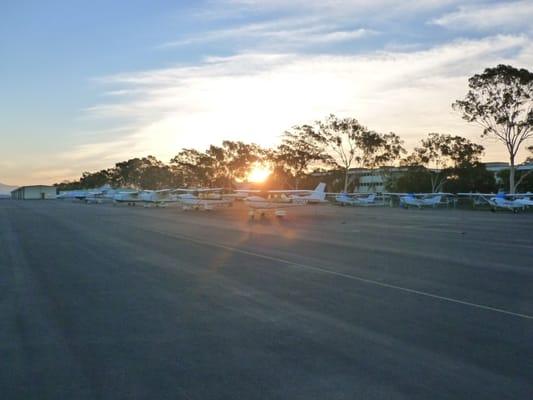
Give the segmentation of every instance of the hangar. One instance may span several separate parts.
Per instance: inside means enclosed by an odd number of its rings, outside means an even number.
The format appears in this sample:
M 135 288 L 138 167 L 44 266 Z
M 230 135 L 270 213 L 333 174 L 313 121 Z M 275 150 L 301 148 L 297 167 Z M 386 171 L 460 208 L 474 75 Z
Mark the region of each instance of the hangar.
M 41 200 L 56 199 L 56 187 L 52 186 L 40 185 L 34 185 L 30 186 L 23 186 L 11 191 L 11 199 L 16 200 Z

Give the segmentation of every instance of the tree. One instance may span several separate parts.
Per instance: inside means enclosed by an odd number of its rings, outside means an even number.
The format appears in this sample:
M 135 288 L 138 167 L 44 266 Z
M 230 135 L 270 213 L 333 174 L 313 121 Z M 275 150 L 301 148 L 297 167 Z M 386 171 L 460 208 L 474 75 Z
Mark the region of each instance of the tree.
M 470 192 L 492 193 L 492 192 L 496 191 L 496 180 L 493 172 L 487 170 L 484 164 L 475 161 L 473 164 L 463 164 L 455 168 L 453 168 L 446 181 L 444 187 L 445 191 L 453 193 Z
M 261 147 L 255 144 L 248 144 L 238 141 L 226 141 L 228 140 L 222 142 L 221 157 L 217 158 L 218 166 L 222 171 L 223 185 L 230 188 L 237 181 L 245 179 L 251 169 L 255 164 L 263 161 L 265 152 Z
M 135 158 L 115 164 L 115 167 L 113 173 L 113 183 L 117 186 L 130 186 L 138 188 L 143 188 L 143 183 L 146 184 L 146 180 L 143 181 L 143 176 L 146 170 L 155 167 L 163 168 L 163 163 L 153 156 L 150 155 L 142 158 Z
M 531 173 L 531 170 L 527 171 L 523 171 L 517 170 L 515 175 L 516 183 L 516 192 L 533 192 L 533 173 Z M 508 187 L 510 178 L 510 169 L 505 169 L 498 172 L 499 181 L 504 187 Z
M 263 160 L 264 150 L 255 144 L 247 144 L 242 142 L 224 141 L 221 146 L 211 145 L 204 153 L 194 149 L 184 149 L 171 160 L 174 170 L 179 171 L 183 174 L 184 179 L 189 185 L 198 186 L 213 186 L 232 187 L 235 181 L 244 179 L 254 164 Z
M 422 166 L 426 168 L 425 174 L 430 180 L 432 193 L 441 191 L 448 177 L 454 173 L 454 169 L 463 168 L 467 168 L 478 162 L 484 150 L 483 146 L 476 144 L 465 138 L 460 136 L 454 136 L 447 134 L 429 133 L 427 138 L 422 140 L 420 146 L 415 148 L 412 154 L 411 154 L 401 163 L 406 166 Z
M 171 159 L 172 167 L 175 173 L 179 172 L 183 177 L 184 183 L 189 186 L 209 186 L 210 182 L 210 176 L 211 158 L 204 153 L 202 153 L 195 149 L 183 149 L 178 154 Z
M 405 167 L 405 171 L 398 175 L 390 179 L 386 180 L 385 184 L 386 190 L 399 193 L 406 192 L 425 193 L 432 191 L 431 180 L 431 172 L 425 167 L 421 165 L 410 165 Z
M 330 157 L 323 150 L 313 138 L 312 131 L 312 127 L 308 125 L 294 126 L 291 130 L 284 132 L 282 142 L 275 151 L 269 153 L 269 158 L 274 165 L 277 172 L 283 171 L 284 175 L 291 175 L 294 180 L 294 188 L 298 189 L 300 181 L 305 178 L 310 171 L 311 167 L 316 165 L 330 162 Z
M 172 187 L 180 186 L 180 182 L 177 178 L 173 173 L 172 169 L 168 166 L 161 163 L 157 165 L 151 165 L 145 168 L 142 173 L 139 183 L 140 187 L 144 189 L 155 190 Z
M 80 187 L 87 188 L 95 188 L 103 186 L 107 184 L 112 184 L 115 174 L 114 169 L 104 169 L 94 173 L 88 172 L 83 172 L 82 176 L 80 179 Z
M 469 90 L 464 99 L 455 101 L 451 107 L 462 112 L 462 117 L 469 122 L 475 122 L 483 127 L 483 136 L 495 137 L 505 145 L 509 155 L 510 165 L 509 187 L 510 193 L 514 193 L 516 188 L 515 177 L 515 164 L 517 154 L 522 144 L 533 136 L 533 73 L 525 69 L 519 69 L 506 65 L 499 65 L 494 68 L 488 68 L 481 74 L 477 74 L 469 79 Z
M 382 134 L 369 130 L 358 122 L 355 118 L 346 118 L 340 119 L 332 114 L 323 121 L 317 121 L 314 129 L 310 130 L 309 134 L 316 142 L 324 147 L 335 163 L 344 173 L 344 191 L 348 190 L 348 178 L 349 170 L 355 165 L 364 168 L 374 168 L 385 165 L 397 159 L 404 150 L 402 140 L 395 133 Z

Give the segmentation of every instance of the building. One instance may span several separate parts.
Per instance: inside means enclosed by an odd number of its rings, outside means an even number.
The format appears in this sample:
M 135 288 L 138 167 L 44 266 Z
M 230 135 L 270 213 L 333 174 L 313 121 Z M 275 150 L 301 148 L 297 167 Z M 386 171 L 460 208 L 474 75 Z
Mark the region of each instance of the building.
M 56 199 L 56 186 L 36 185 L 30 186 L 23 186 L 11 191 L 11 199 L 16 200 L 41 200 Z
M 387 180 L 404 174 L 407 169 L 402 167 L 381 167 L 373 170 L 365 168 L 353 168 L 348 171 L 349 186 L 354 186 L 354 192 L 357 193 L 384 192 L 386 191 L 386 187 L 385 187 Z
M 409 168 L 403 167 L 381 167 L 376 169 L 358 168 L 351 168 L 348 173 L 349 190 L 355 193 L 385 192 L 387 180 L 403 175 Z M 509 163 L 505 162 L 488 162 L 484 164 L 487 170 L 494 174 L 497 184 L 501 185 L 502 181 L 499 175 L 500 172 L 509 169 Z M 516 166 L 516 172 L 527 172 L 533 170 L 533 163 L 524 163 Z M 316 172 L 312 176 L 327 176 L 329 172 Z M 432 169 L 433 172 L 438 173 L 438 169 Z
M 502 171 L 507 170 L 511 167 L 508 162 L 486 162 L 484 164 L 487 170 L 493 173 L 495 177 L 497 184 L 502 184 L 502 180 L 499 174 Z M 533 170 L 533 163 L 523 163 L 515 166 L 516 171 L 524 173 L 525 172 L 530 173 L 529 171 Z

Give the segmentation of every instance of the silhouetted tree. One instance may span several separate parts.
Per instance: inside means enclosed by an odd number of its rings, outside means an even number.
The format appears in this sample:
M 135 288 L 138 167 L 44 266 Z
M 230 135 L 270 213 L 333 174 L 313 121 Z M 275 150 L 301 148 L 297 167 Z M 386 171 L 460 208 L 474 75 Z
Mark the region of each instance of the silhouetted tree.
M 224 141 L 221 146 L 211 145 L 204 153 L 194 149 L 184 149 L 170 161 L 176 171 L 181 171 L 184 180 L 188 185 L 197 186 L 219 186 L 229 188 L 233 186 L 236 180 L 241 180 L 245 178 L 254 164 L 263 161 L 264 150 L 255 144 L 247 144 L 242 142 Z
M 494 68 L 488 68 L 481 74 L 477 74 L 469 79 L 469 90 L 463 100 L 458 100 L 452 105 L 454 109 L 460 110 L 464 119 L 470 122 L 475 122 L 483 127 L 483 136 L 495 137 L 505 145 L 509 155 L 510 164 L 509 185 L 510 193 L 514 193 L 516 188 L 515 179 L 515 165 L 517 153 L 524 142 L 533 136 L 533 73 L 525 69 L 519 69 L 506 65 L 499 65 Z
M 184 149 L 171 159 L 171 163 L 173 166 L 175 171 L 180 171 L 183 176 L 184 183 L 189 186 L 208 186 L 210 183 L 210 175 L 211 161 L 209 156 L 204 153 L 202 153 L 195 149 Z
M 533 192 L 533 173 L 531 173 L 531 170 L 527 171 L 523 171 L 517 170 L 515 174 L 515 178 L 516 182 L 515 186 L 517 192 Z M 499 171 L 497 175 L 499 179 L 501 186 L 505 187 L 509 187 L 510 175 L 510 169 L 505 169 L 500 171 Z
M 425 166 L 424 172 L 414 169 L 421 179 L 424 174 L 429 179 L 431 184 L 430 188 L 432 192 L 442 191 L 443 186 L 449 176 L 454 174 L 454 169 L 461 168 L 465 169 L 472 166 L 478 162 L 484 150 L 483 146 L 476 144 L 465 138 L 460 136 L 453 136 L 448 134 L 430 133 L 427 138 L 422 140 L 420 146 L 415 148 L 413 152 L 405 159 L 401 163 L 406 166 L 416 167 Z
M 487 170 L 484 164 L 477 162 L 470 164 L 462 164 L 452 169 L 445 183 L 444 188 L 446 192 L 456 193 L 465 192 L 474 192 L 491 193 L 496 191 L 497 187 L 495 177 L 493 172 Z
M 411 192 L 422 193 L 432 192 L 431 177 L 431 171 L 427 168 L 421 165 L 411 165 L 404 167 L 406 171 L 385 181 L 385 187 L 387 191 L 399 193 Z
M 344 191 L 348 190 L 348 176 L 350 168 L 356 165 L 362 168 L 375 168 L 392 163 L 404 152 L 402 140 L 395 133 L 382 134 L 369 130 L 353 118 L 346 118 L 340 119 L 333 115 L 331 115 L 323 121 L 316 121 L 316 127 L 310 130 L 309 134 L 316 142 L 324 147 L 335 163 L 344 173 Z
M 308 175 L 312 167 L 323 164 L 331 163 L 331 158 L 314 139 L 312 132 L 312 127 L 308 125 L 294 126 L 291 130 L 284 132 L 281 144 L 273 151 L 269 154 L 271 162 L 278 167 L 278 172 L 283 171 L 285 176 L 292 176 L 294 183 L 294 188 L 298 189 L 300 181 Z

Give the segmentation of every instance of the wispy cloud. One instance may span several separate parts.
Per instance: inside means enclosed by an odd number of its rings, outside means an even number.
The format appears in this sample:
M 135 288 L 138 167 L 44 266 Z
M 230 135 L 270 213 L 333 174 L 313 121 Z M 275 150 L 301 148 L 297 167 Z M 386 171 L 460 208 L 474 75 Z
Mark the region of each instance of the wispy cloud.
M 412 0 L 399 1 L 395 0 L 376 0 L 372 1 L 362 0 L 293 0 L 289 1 L 281 0 L 216 0 L 213 4 L 221 4 L 225 7 L 240 7 L 241 9 L 256 10 L 295 10 L 299 12 L 302 10 L 309 10 L 322 12 L 326 12 L 337 15 L 342 15 L 348 13 L 365 12 L 365 11 L 378 9 L 383 11 L 407 11 L 437 9 L 452 4 L 460 2 L 460 0 L 426 0 L 424 1 Z
M 344 56 L 334 55 L 246 53 L 227 57 L 209 58 L 195 67 L 188 66 L 137 72 L 104 77 L 100 81 L 112 90 L 137 91 L 139 95 L 126 97 L 119 101 L 97 105 L 89 110 L 89 114 L 107 118 L 135 119 L 142 114 L 144 118 L 132 135 L 136 150 L 168 158 L 184 147 L 201 147 L 227 138 L 259 142 L 265 145 L 275 144 L 283 130 L 293 125 L 320 118 L 330 113 L 355 116 L 373 128 L 383 131 L 395 131 L 404 136 L 410 144 L 426 133 L 433 130 L 477 134 L 475 127 L 467 126 L 450 108 L 451 102 L 465 94 L 467 77 L 485 67 L 506 61 L 524 67 L 533 61 L 533 47 L 527 36 L 501 35 L 478 40 L 459 40 L 425 50 L 384 52 Z M 88 154 L 105 149 L 105 144 L 84 148 L 82 153 Z
M 495 4 L 493 3 L 482 5 L 478 4 L 458 7 L 460 8 L 456 11 L 446 14 L 431 21 L 434 24 L 449 28 L 461 30 L 471 29 L 480 30 L 489 30 L 502 29 L 508 31 L 517 31 L 525 27 L 531 28 L 533 21 L 533 1 L 529 0 L 522 1 L 504 2 Z
M 210 31 L 195 35 L 191 35 L 177 40 L 164 43 L 157 47 L 161 49 L 183 46 L 194 45 L 210 42 L 221 42 L 231 40 L 237 44 L 248 45 L 253 43 L 254 48 L 269 47 L 285 48 L 290 47 L 298 47 L 349 41 L 376 34 L 376 30 L 360 27 L 355 27 L 338 22 L 324 21 L 323 17 L 309 16 L 300 18 L 286 17 L 260 22 L 243 24 L 228 28 Z

